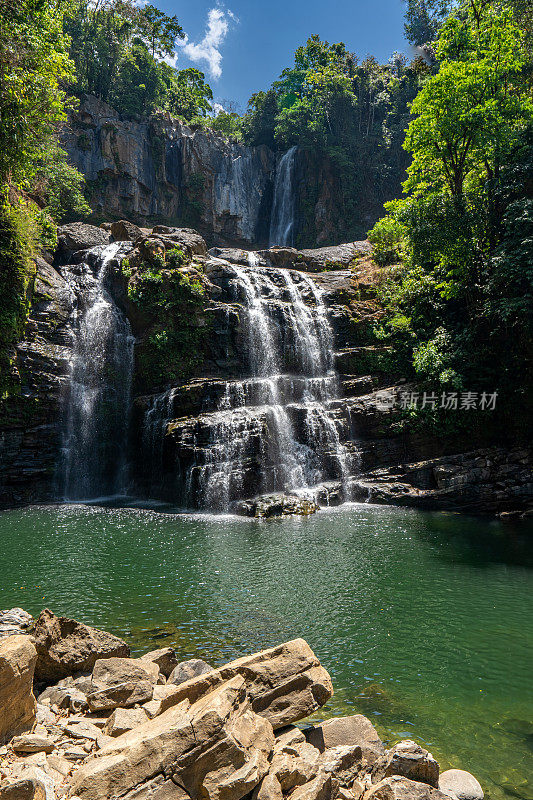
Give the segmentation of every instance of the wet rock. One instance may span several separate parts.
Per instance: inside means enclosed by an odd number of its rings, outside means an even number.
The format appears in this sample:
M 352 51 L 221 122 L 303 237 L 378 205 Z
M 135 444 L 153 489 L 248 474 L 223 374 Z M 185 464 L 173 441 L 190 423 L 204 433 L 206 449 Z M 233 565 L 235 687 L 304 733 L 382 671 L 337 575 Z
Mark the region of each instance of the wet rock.
M 430 784 L 413 781 L 405 777 L 393 776 L 385 779 L 374 785 L 365 791 L 363 795 L 363 800 L 445 800 L 446 796 L 440 791 L 428 785 Z
M 75 774 L 70 784 L 70 792 L 85 800 L 99 800 L 103 797 L 121 796 L 163 772 L 192 797 L 202 797 L 211 800 L 222 797 L 232 800 L 238 800 L 253 789 L 269 770 L 268 756 L 275 740 L 270 724 L 252 711 L 244 680 L 240 675 L 217 686 L 210 694 L 191 705 L 186 701 L 118 738 L 86 762 Z
M 13 635 L 0 640 L 0 744 L 29 729 L 35 721 L 36 715 L 36 702 L 32 691 L 34 672 L 37 656 L 36 650 L 29 637 L 25 635 Z
M 108 232 L 98 227 L 81 222 L 74 222 L 60 227 L 58 230 L 58 248 L 61 253 L 65 254 L 87 249 L 100 245 L 108 245 L 110 236 Z
M 126 220 L 120 220 L 111 223 L 109 230 L 114 241 L 129 241 L 134 242 L 143 236 L 143 232 L 141 228 Z
M 152 231 L 152 236 L 157 236 L 164 242 L 166 249 L 171 249 L 174 247 L 182 249 L 186 254 L 191 255 L 195 254 L 202 255 L 206 255 L 207 251 L 207 247 L 204 239 L 197 231 L 189 228 L 176 228 L 163 225 L 156 225 Z
M 87 697 L 91 711 L 110 710 L 120 707 L 128 707 L 151 700 L 153 695 L 153 688 L 157 681 L 159 673 L 158 666 L 148 661 L 144 662 L 140 659 L 115 658 L 99 659 L 95 664 L 91 679 L 91 690 Z
M 186 681 L 207 673 L 213 670 L 213 667 L 208 664 L 204 661 L 200 659 L 191 659 L 177 664 L 168 678 L 168 683 L 178 685 Z
M 384 747 L 372 723 L 362 715 L 349 716 L 331 719 L 305 731 L 306 739 L 321 751 L 334 747 L 350 745 L 359 745 L 365 759 L 371 764 L 384 753 Z
M 127 657 L 130 649 L 125 642 L 109 633 L 90 627 L 66 617 L 58 617 L 46 608 L 37 619 L 34 634 L 38 657 L 35 672 L 36 680 L 50 684 L 76 672 L 91 671 L 98 659 L 114 657 Z
M 332 696 L 333 690 L 330 677 L 304 639 L 296 639 L 273 648 L 236 660 L 208 673 L 185 682 L 176 687 L 171 697 L 162 704 L 162 710 L 185 699 L 194 702 L 211 691 L 221 683 L 237 675 L 241 675 L 246 679 L 247 690 L 254 712 L 267 719 L 275 729 L 280 729 L 307 716 L 320 707 Z
M 31 632 L 34 625 L 34 621 L 32 616 L 19 607 L 6 610 L 0 610 L 0 638 L 17 634 L 23 634 Z
M 174 649 L 170 647 L 167 647 L 151 651 L 141 656 L 141 660 L 145 660 L 157 664 L 158 667 L 161 673 L 168 679 L 171 673 L 177 666 L 179 662 Z
M 265 518 L 280 517 L 294 515 L 307 516 L 314 513 L 318 510 L 318 506 L 313 500 L 293 495 L 279 494 L 275 494 L 238 502 L 234 505 L 236 513 L 246 516 L 258 518 Z
M 116 708 L 113 712 L 106 723 L 103 729 L 104 734 L 112 737 L 116 737 L 146 722 L 149 718 L 145 710 L 141 708 Z
M 51 753 L 55 747 L 54 742 L 47 737 L 36 733 L 29 733 L 14 737 L 11 741 L 10 745 L 13 752 L 19 754 L 36 753 L 40 752 Z
M 449 769 L 441 774 L 438 783 L 438 788 L 443 792 L 447 793 L 451 792 L 460 800 L 483 800 L 484 794 L 481 786 L 476 778 L 470 773 L 466 771 L 457 769 Z
M 439 784 L 439 766 L 437 762 L 429 752 L 411 740 L 404 740 L 390 749 L 374 763 L 372 774 L 372 782 L 377 783 L 385 778 L 395 775 L 406 777 L 414 781 L 426 783 L 436 788 Z

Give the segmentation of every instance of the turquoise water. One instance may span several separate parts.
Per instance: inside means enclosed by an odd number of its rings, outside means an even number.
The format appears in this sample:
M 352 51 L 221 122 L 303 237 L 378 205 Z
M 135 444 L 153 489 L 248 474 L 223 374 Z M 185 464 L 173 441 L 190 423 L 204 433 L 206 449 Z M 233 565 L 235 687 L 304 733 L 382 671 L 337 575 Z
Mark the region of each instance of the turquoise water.
M 1 607 L 20 606 L 36 615 L 44 606 L 123 636 L 137 652 L 172 643 L 182 658 L 202 657 L 214 664 L 299 636 L 307 639 L 333 677 L 336 694 L 321 714 L 365 712 L 389 742 L 409 736 L 430 749 L 446 769 L 450 765 L 475 772 L 490 797 L 533 798 L 531 763 L 533 739 L 533 699 L 531 675 L 533 630 L 533 551 L 531 530 L 441 513 L 431 514 L 395 508 L 354 505 L 308 518 L 266 522 L 224 517 L 170 515 L 147 510 L 70 506 L 27 509 L 0 513 Z

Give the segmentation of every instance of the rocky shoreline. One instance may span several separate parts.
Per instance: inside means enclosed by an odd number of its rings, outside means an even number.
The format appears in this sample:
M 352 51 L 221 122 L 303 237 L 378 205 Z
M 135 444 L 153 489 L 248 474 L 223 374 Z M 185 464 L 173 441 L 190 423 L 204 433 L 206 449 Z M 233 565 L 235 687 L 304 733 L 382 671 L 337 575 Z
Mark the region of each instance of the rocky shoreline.
M 327 702 L 334 692 L 330 676 L 306 642 L 300 638 L 215 668 L 198 659 L 181 662 L 169 646 L 131 659 L 128 644 L 114 636 L 44 609 L 36 621 L 20 608 L 0 612 L 0 800 L 54 800 L 61 798 L 90 800 L 370 800 L 483 800 L 483 791 L 473 774 L 454 768 L 440 773 L 439 764 L 428 751 L 410 739 L 385 747 L 369 719 L 357 714 L 311 725 L 304 720 Z

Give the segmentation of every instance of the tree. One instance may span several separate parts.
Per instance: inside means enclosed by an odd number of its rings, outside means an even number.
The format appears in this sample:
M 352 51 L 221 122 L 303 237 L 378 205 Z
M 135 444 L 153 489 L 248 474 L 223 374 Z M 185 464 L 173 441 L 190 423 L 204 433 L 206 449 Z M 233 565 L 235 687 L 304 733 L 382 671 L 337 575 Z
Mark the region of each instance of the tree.
M 414 46 L 421 47 L 427 45 L 435 40 L 439 30 L 454 4 L 454 0 L 405 0 L 407 4 L 404 29 L 407 40 Z
M 167 87 L 165 103 L 165 107 L 172 113 L 185 118 L 188 121 L 197 116 L 205 117 L 207 113 L 211 111 L 211 103 L 213 99 L 213 94 L 211 88 L 205 81 L 205 74 L 194 68 L 177 71 L 167 65 L 162 65 L 164 69 L 164 74 Z
M 526 63 L 524 48 L 524 35 L 514 20 L 511 9 L 485 5 L 478 0 L 471 0 L 465 13 L 451 16 L 442 28 L 436 52 L 440 65 L 438 73 L 426 82 L 414 102 L 411 110 L 415 117 L 408 130 L 404 147 L 413 153 L 406 189 L 419 195 L 431 191 L 439 191 L 445 186 L 454 197 L 461 197 L 465 189 L 478 185 L 481 177 L 496 181 L 502 160 L 512 147 L 521 129 L 533 114 L 530 88 L 522 77 Z
M 5 187 L 9 181 L 29 188 L 43 153 L 55 135 L 58 125 L 66 119 L 67 98 L 62 85 L 72 78 L 72 64 L 68 56 L 68 39 L 63 32 L 64 4 L 47 0 L 0 0 L 0 186 Z
M 149 47 L 152 56 L 161 58 L 172 55 L 174 51 L 176 38 L 184 39 L 185 35 L 181 26 L 176 16 L 170 17 L 155 7 L 148 4 L 138 10 L 135 20 L 135 27 L 137 33 Z
M 135 39 L 125 57 L 114 85 L 111 97 L 111 101 L 118 111 L 126 115 L 132 115 L 147 116 L 162 101 L 166 89 L 160 66 L 152 56 L 144 42 L 139 39 Z

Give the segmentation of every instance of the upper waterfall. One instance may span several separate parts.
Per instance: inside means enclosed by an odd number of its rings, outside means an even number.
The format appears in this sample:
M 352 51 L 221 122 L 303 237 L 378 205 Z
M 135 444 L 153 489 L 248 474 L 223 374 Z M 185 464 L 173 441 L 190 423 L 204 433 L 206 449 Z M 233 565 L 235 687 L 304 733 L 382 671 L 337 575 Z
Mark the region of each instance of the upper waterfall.
M 295 158 L 298 147 L 293 145 L 282 157 L 277 167 L 275 179 L 273 203 L 271 217 L 269 239 L 269 246 L 283 245 L 288 246 L 294 246 L 295 224 L 295 193 L 294 178 Z
M 76 298 L 77 310 L 73 328 L 74 347 L 70 368 L 70 378 L 63 441 L 63 490 L 65 499 L 93 498 L 98 496 L 124 493 L 126 486 L 126 461 L 130 392 L 133 367 L 133 338 L 129 322 L 116 305 L 106 287 L 109 265 L 129 243 L 116 243 L 92 248 L 82 265 L 67 265 L 63 271 Z

